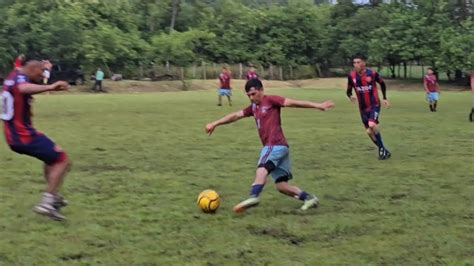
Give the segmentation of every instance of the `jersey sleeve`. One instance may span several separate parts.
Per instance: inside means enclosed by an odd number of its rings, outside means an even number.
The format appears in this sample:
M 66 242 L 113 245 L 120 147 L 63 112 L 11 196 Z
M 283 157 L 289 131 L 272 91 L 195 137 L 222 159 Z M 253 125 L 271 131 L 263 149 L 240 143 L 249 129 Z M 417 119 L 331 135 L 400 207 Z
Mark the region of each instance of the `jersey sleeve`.
M 19 85 L 26 83 L 30 83 L 29 82 L 28 78 L 24 75 L 22 74 L 18 74 L 20 75 L 17 75 L 15 82 L 18 86 Z
M 374 77 L 375 81 L 379 83 L 380 84 L 384 83 L 384 81 L 379 73 L 374 71 Z
M 253 110 L 252 105 L 249 105 L 248 107 L 242 110 L 244 115 L 244 117 L 248 117 L 253 116 Z
M 284 107 L 285 98 L 280 96 L 269 96 L 270 104 L 271 102 L 272 106 L 280 107 Z

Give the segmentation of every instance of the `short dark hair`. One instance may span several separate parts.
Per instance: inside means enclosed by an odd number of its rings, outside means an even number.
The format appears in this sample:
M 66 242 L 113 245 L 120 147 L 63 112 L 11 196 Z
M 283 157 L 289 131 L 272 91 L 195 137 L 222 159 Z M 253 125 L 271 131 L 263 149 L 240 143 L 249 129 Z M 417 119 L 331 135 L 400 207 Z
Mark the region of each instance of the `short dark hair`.
M 258 79 L 252 79 L 248 81 L 247 81 L 245 85 L 245 91 L 248 93 L 253 87 L 256 90 L 261 90 L 263 89 L 263 85 L 261 81 Z
M 368 60 L 367 59 L 367 57 L 365 55 L 361 54 L 357 54 L 353 56 L 352 60 L 356 59 L 360 59 L 364 61 Z

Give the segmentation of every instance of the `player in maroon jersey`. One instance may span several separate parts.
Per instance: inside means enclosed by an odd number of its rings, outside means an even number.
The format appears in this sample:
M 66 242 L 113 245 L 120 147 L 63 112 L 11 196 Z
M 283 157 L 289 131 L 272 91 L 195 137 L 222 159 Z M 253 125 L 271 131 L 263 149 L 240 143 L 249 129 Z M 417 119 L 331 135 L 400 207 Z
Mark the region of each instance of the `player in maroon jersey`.
M 324 111 L 334 107 L 334 103 L 330 101 L 319 103 L 295 100 L 278 96 L 265 95 L 261 81 L 257 79 L 252 79 L 247 82 L 245 88 L 246 93 L 252 104 L 243 110 L 230 114 L 220 119 L 206 125 L 206 131 L 210 136 L 217 127 L 223 125 L 235 122 L 243 118 L 254 116 L 256 124 L 263 147 L 257 166 L 256 176 L 250 192 L 250 198 L 241 202 L 234 207 L 235 212 L 243 212 L 247 209 L 255 206 L 259 204 L 260 200 L 259 196 L 267 180 L 267 176 L 271 174 L 279 192 L 304 202 L 301 210 L 306 210 L 312 207 L 318 207 L 319 201 L 317 197 L 306 192 L 299 188 L 288 183 L 292 179 L 291 164 L 289 154 L 289 147 L 282 129 L 280 112 L 282 107 L 311 108 Z
M 259 77 L 257 73 L 256 72 L 255 66 L 254 65 L 250 65 L 246 75 L 246 80 L 248 81 L 254 79 L 259 79 Z
M 11 150 L 17 153 L 34 157 L 44 162 L 44 176 L 48 184 L 40 204 L 35 207 L 34 211 L 40 214 L 45 215 L 55 220 L 65 220 L 64 216 L 60 214 L 60 209 L 68 204 L 58 192 L 66 174 L 70 167 L 70 162 L 67 155 L 62 149 L 46 136 L 34 128 L 31 120 L 32 114 L 31 109 L 32 95 L 45 92 L 52 91 L 66 90 L 69 86 L 68 82 L 60 81 L 50 85 L 37 85 L 42 82 L 44 69 L 50 66 L 49 62 L 29 61 L 22 67 L 11 72 L 4 82 L 2 93 L 2 111 L 0 119 L 4 121 L 4 132 L 6 140 Z
M 15 70 L 19 70 L 23 65 L 25 61 L 25 56 L 22 54 L 21 54 L 15 59 L 14 64 L 14 68 Z
M 427 97 L 427 99 L 429 103 L 429 107 L 431 112 L 436 112 L 437 110 L 437 106 L 439 99 L 440 90 L 438 81 L 437 77 L 433 68 L 428 68 L 428 72 L 426 76 L 425 74 L 424 81 L 424 87 Z
M 471 74 L 470 80 L 470 84 L 473 95 L 472 96 L 472 107 L 471 112 L 469 116 L 469 119 L 472 123 L 474 119 L 474 69 Z
M 218 93 L 218 106 L 222 106 L 222 96 L 223 96 L 227 97 L 229 105 L 230 106 L 232 106 L 232 102 L 231 98 L 232 94 L 231 81 L 231 74 L 230 70 L 226 67 L 223 67 L 222 70 L 221 74 L 219 76 L 220 88 L 219 86 Z
M 365 61 L 365 57 L 361 56 L 357 56 L 353 58 L 354 70 L 348 75 L 347 95 L 352 102 L 359 101 L 359 108 L 362 120 L 368 134 L 371 139 L 378 148 L 379 159 L 384 160 L 390 158 L 391 154 L 385 146 L 384 146 L 378 125 L 381 106 L 376 83 L 380 84 L 383 97 L 383 104 L 387 107 L 391 106 L 386 96 L 386 87 L 385 83 L 378 73 L 372 69 L 366 68 Z M 357 97 L 352 96 L 352 90 L 355 89 Z

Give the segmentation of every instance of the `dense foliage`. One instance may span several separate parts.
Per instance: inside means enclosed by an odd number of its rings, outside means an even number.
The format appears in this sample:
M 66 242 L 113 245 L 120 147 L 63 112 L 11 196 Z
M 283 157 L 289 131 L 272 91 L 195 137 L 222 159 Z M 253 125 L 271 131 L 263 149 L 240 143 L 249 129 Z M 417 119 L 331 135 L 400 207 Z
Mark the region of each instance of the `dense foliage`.
M 221 63 L 251 63 L 287 65 L 311 65 L 323 74 L 331 67 L 349 65 L 351 56 L 357 53 L 367 54 L 373 64 L 393 66 L 403 64 L 414 62 L 437 67 L 441 71 L 453 73 L 472 70 L 474 63 L 474 21 L 472 17 L 472 5 L 468 1 L 416 0 L 409 3 L 395 2 L 387 4 L 356 5 L 347 0 L 342 0 L 337 4 L 325 4 L 320 1 L 294 0 L 133 0 L 0 0 L 0 67 L 3 72 L 11 68 L 13 58 L 22 52 L 30 58 L 48 58 L 66 65 L 74 65 L 89 69 L 99 65 L 117 71 L 136 69 L 141 65 L 162 64 L 166 62 L 175 65 L 184 66 L 203 61 Z

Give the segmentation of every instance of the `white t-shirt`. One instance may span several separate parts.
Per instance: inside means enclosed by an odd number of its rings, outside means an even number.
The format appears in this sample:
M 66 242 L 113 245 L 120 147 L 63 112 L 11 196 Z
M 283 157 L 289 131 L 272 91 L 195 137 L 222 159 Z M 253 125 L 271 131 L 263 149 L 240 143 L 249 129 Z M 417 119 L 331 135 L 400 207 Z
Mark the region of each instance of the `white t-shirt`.
M 50 71 L 48 70 L 44 70 L 43 73 L 43 77 L 47 79 L 51 78 L 50 77 Z

